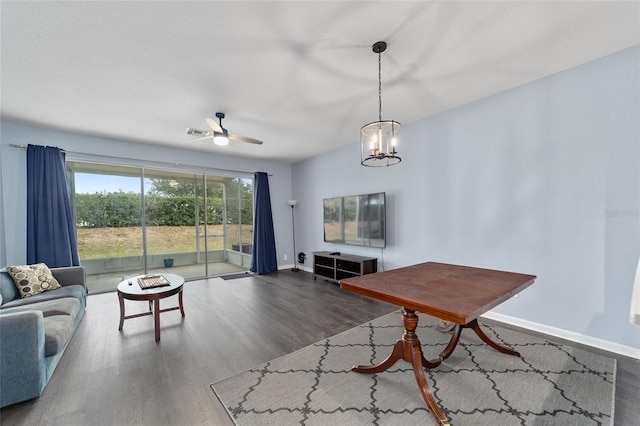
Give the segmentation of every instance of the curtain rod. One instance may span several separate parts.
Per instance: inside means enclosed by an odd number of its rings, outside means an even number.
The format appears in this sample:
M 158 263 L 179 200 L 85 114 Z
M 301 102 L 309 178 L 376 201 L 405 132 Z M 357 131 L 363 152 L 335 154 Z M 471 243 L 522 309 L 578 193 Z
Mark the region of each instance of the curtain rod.
M 245 171 L 228 169 L 214 168 L 203 166 L 197 166 L 177 163 L 173 163 L 161 161 L 155 161 L 151 160 L 150 163 L 175 167 L 183 166 L 184 167 L 197 167 L 204 170 L 216 171 L 223 172 L 231 173 L 254 174 L 258 172 L 249 172 Z M 92 154 L 79 152 L 75 152 L 61 149 L 62 152 L 71 155 L 90 156 L 104 158 L 114 159 L 118 160 L 141 161 L 141 160 L 133 158 L 117 156 L 112 156 L 97 154 Z M 9 144 L 9 147 L 22 149 L 23 150 L 27 149 L 27 145 Z M 269 173 L 268 176 L 274 176 Z

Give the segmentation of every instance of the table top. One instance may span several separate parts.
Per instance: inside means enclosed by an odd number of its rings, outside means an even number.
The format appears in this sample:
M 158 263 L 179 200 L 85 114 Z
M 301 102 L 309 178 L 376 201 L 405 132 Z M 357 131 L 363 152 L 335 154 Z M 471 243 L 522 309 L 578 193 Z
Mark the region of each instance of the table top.
M 536 276 L 510 272 L 431 262 L 340 280 L 341 288 L 356 293 L 440 318 L 460 324 L 466 324 L 518 293 L 533 283 Z
M 117 289 L 121 293 L 129 295 L 139 295 L 139 296 L 160 294 L 173 291 L 180 287 L 184 284 L 184 278 L 180 275 L 168 273 L 164 273 L 160 274 L 147 274 L 134 276 L 126 278 L 126 279 L 118 284 Z M 170 286 L 166 286 L 147 289 L 142 289 L 136 279 L 148 276 L 149 275 L 163 275 L 171 284 Z M 130 281 L 132 285 L 128 285 Z

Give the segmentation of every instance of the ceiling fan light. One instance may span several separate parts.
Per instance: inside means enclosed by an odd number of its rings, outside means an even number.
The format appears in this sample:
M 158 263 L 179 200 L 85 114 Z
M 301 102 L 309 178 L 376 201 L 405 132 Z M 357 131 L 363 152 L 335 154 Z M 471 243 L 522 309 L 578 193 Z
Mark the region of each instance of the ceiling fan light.
M 214 144 L 222 146 L 224 146 L 228 145 L 229 141 L 228 132 L 227 130 L 221 127 L 222 128 L 222 132 L 221 133 L 217 132 L 214 132 L 214 136 L 213 138 Z
M 229 141 L 228 137 L 225 135 L 221 133 L 220 134 L 216 133 L 213 138 L 214 144 L 222 146 L 228 145 Z

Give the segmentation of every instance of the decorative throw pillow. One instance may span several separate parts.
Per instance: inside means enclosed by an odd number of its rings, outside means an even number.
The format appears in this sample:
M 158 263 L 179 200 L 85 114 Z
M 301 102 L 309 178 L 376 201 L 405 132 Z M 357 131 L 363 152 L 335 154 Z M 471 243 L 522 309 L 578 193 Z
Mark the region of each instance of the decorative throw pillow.
M 42 263 L 31 265 L 9 266 L 6 268 L 16 284 L 22 298 L 26 298 L 45 291 L 56 289 L 62 287 L 59 283 L 53 276 L 47 265 Z

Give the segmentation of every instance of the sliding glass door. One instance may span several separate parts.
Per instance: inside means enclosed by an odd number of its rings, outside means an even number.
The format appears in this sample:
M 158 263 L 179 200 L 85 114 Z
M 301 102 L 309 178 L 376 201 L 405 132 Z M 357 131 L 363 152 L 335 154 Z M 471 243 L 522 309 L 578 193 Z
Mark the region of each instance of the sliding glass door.
M 85 268 L 87 276 L 87 283 L 90 290 L 97 291 L 113 290 L 126 275 L 136 275 L 145 273 L 142 204 L 142 169 L 130 167 L 67 163 L 68 172 L 68 181 L 71 187 L 72 203 L 74 209 L 79 255 L 81 263 Z
M 121 280 L 132 275 L 171 272 L 184 276 L 186 280 L 246 270 L 250 265 L 253 212 L 252 199 L 253 179 L 225 177 L 171 170 L 161 170 L 68 161 L 67 166 L 75 215 L 81 264 L 86 267 L 89 289 L 95 291 L 113 290 Z
M 253 180 L 249 179 L 233 179 L 226 182 L 226 198 L 227 204 L 226 231 L 227 239 L 225 247 L 228 253 L 232 253 L 240 264 L 250 267 L 250 256 L 252 252 L 253 224 Z
M 171 272 L 180 266 L 180 274 L 187 279 L 207 276 L 205 253 L 201 252 L 201 235 L 207 232 L 205 219 L 203 175 L 145 170 L 144 182 L 145 192 L 145 216 L 146 262 L 149 273 Z

